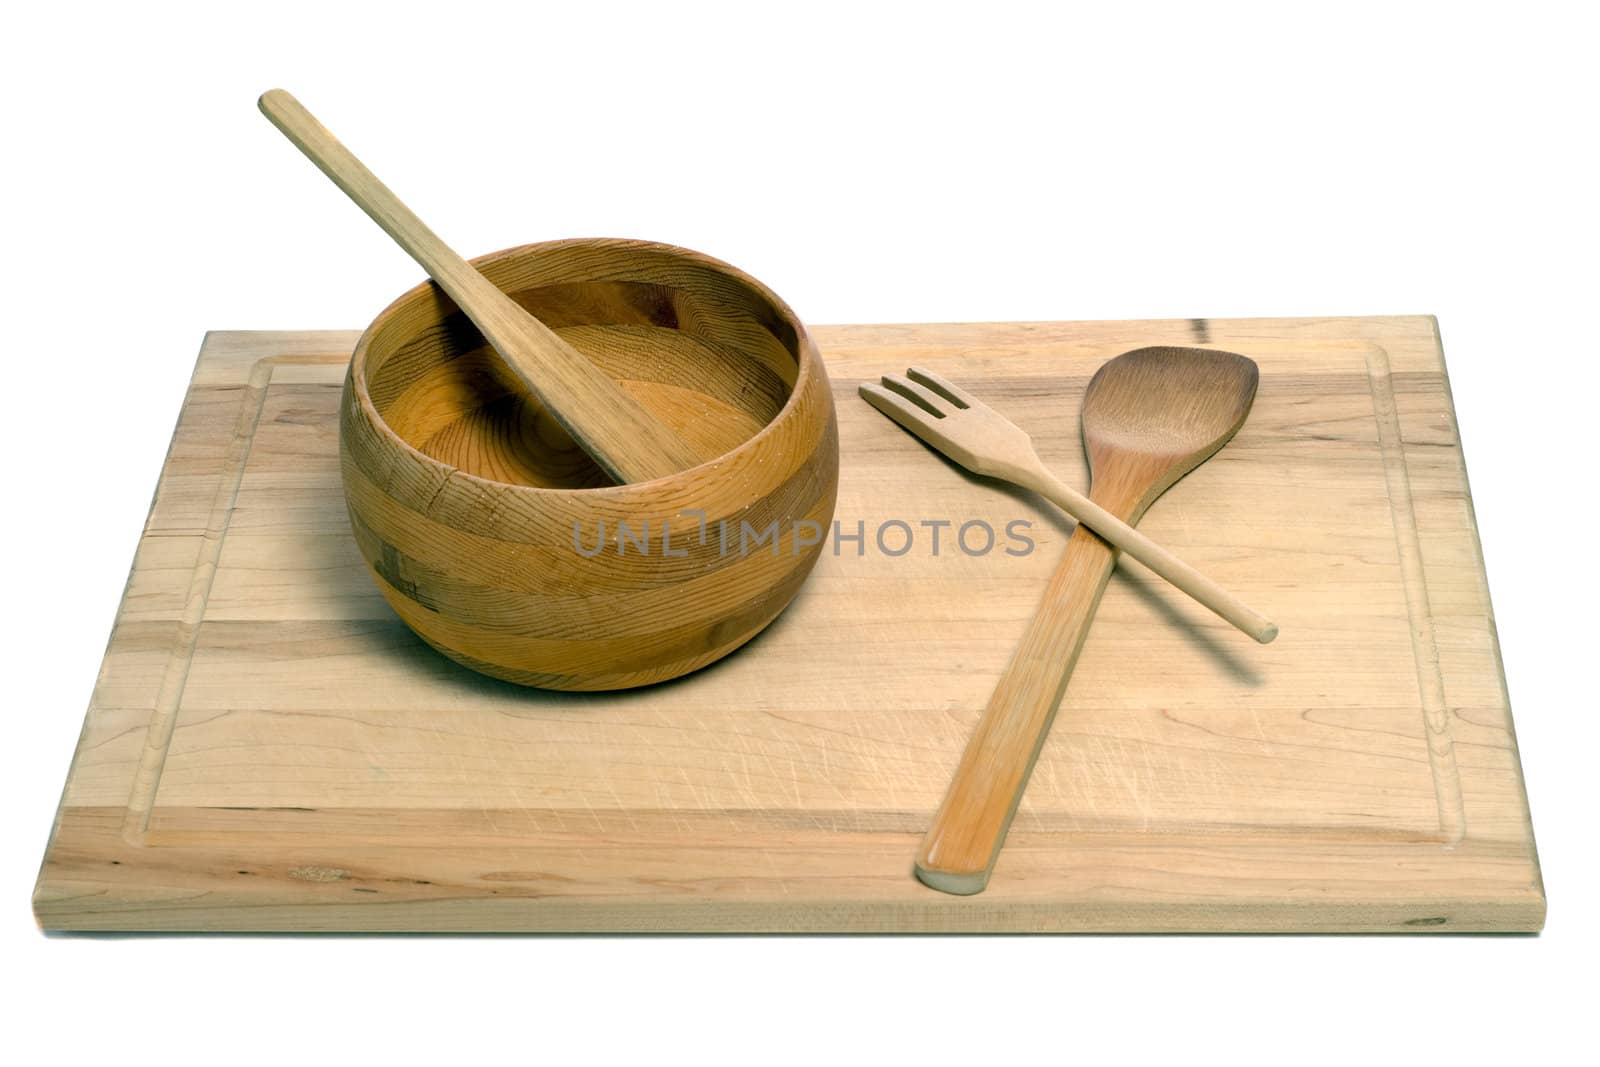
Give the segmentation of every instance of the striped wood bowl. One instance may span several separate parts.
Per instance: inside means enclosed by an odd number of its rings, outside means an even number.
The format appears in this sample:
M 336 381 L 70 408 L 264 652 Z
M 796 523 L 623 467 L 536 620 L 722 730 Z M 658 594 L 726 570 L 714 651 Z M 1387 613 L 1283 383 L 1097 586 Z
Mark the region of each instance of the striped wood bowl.
M 384 310 L 360 339 L 350 366 L 341 407 L 340 446 L 346 502 L 360 551 L 389 605 L 427 643 L 468 668 L 524 685 L 567 690 L 618 689 L 668 680 L 711 663 L 742 645 L 773 620 L 794 597 L 827 540 L 838 484 L 838 438 L 830 387 L 819 353 L 792 310 L 761 284 L 724 263 L 684 249 L 635 240 L 569 240 L 513 248 L 473 261 L 487 277 L 604 369 L 711 461 L 651 482 L 616 486 L 502 370 L 476 330 L 431 282 L 417 286 Z

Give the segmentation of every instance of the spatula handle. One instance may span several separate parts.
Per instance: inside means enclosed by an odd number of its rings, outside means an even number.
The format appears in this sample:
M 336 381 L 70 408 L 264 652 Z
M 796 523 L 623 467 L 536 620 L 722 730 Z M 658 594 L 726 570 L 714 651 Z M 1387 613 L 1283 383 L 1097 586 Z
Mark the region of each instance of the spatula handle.
M 916 877 L 934 889 L 963 896 L 983 891 L 1049 729 L 1116 561 L 1117 550 L 1081 524 L 1072 533 L 1038 609 L 1003 674 L 961 760 L 950 787 L 915 860 Z
M 507 296 L 442 240 L 287 91 L 275 88 L 260 96 L 259 107 L 270 121 L 428 272 L 479 329 L 515 377 L 535 396 L 581 448 L 618 482 L 643 482 L 692 468 L 704 460 L 674 430 L 663 423 L 583 355 Z
M 283 89 L 270 89 L 257 101 L 261 112 L 339 188 L 415 260 L 458 304 L 495 303 L 509 299 L 455 252 L 414 213 L 292 95 Z

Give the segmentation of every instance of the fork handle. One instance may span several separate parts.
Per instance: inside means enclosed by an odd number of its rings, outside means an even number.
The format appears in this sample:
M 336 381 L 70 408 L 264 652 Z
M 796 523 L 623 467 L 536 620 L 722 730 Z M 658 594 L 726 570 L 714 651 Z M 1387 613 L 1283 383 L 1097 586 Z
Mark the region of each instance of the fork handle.
M 1034 469 L 1022 472 L 1025 484 L 1081 522 L 1091 527 L 1103 538 L 1258 642 L 1265 644 L 1275 639 L 1279 631 L 1276 624 L 1250 607 L 1236 596 L 1101 506 L 1057 478 L 1040 461 Z
M 1037 610 L 1003 674 L 962 757 L 950 787 L 915 860 L 916 877 L 934 889 L 960 895 L 979 893 L 985 886 L 1055 714 L 1116 561 L 1118 550 L 1081 524 L 1072 533 Z

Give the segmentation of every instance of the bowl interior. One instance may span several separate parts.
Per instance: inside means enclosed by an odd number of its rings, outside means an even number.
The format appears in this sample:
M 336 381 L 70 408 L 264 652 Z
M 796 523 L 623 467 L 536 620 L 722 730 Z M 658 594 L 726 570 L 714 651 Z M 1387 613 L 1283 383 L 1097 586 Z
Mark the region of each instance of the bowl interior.
M 518 302 L 613 377 L 704 456 L 719 456 L 743 444 L 777 416 L 794 388 L 799 368 L 799 343 L 786 309 L 775 308 L 745 282 L 706 263 L 691 260 L 665 278 L 659 268 L 644 272 L 645 279 L 545 280 L 520 269 L 516 257 L 539 257 L 535 249 L 516 250 L 479 260 L 480 267 Z M 498 482 L 550 488 L 588 488 L 612 483 L 504 368 L 473 325 L 437 292 L 424 286 L 400 300 L 386 330 L 368 348 L 365 370 L 367 390 L 380 417 L 397 435 L 424 454 L 460 470 Z

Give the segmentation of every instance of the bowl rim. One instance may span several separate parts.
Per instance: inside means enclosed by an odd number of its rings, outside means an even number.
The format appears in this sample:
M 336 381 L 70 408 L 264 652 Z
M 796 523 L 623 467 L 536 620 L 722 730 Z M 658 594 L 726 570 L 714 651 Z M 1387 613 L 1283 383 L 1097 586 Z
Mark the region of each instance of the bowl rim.
M 364 367 L 369 346 L 377 330 L 405 304 L 430 289 L 437 290 L 437 283 L 427 278 L 398 296 L 377 315 L 361 334 L 352 353 L 348 371 L 354 396 L 366 419 L 382 436 L 415 459 L 448 477 L 460 477 L 500 492 L 510 491 L 535 497 L 588 495 L 595 496 L 629 494 L 637 490 L 657 490 L 676 480 L 722 464 L 753 449 L 793 413 L 803 393 L 821 368 L 820 355 L 803 323 L 786 302 L 759 280 L 725 261 L 685 247 L 643 239 L 598 237 L 594 238 L 568 238 L 517 245 L 468 259 L 475 268 L 532 251 L 572 247 L 637 249 L 663 253 L 718 271 L 746 285 L 770 305 L 796 331 L 797 367 L 795 383 L 783 405 L 761 429 L 731 450 L 691 468 L 647 481 L 579 488 L 534 486 L 491 479 L 445 463 L 421 451 L 396 432 L 380 414 L 370 396 Z

